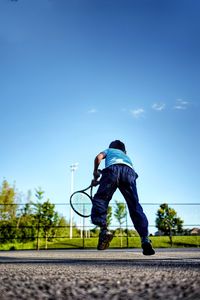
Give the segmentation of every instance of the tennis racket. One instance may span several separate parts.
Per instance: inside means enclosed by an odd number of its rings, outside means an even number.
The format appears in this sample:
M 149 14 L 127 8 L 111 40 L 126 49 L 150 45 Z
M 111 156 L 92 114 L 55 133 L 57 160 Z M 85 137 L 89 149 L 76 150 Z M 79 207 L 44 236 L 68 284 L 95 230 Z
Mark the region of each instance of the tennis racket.
M 93 180 L 91 184 L 91 185 L 86 188 L 85 189 L 74 192 L 70 197 L 70 203 L 71 207 L 74 211 L 76 213 L 80 216 L 86 218 L 91 216 L 92 203 L 93 193 L 93 187 L 99 185 L 99 181 L 95 181 Z

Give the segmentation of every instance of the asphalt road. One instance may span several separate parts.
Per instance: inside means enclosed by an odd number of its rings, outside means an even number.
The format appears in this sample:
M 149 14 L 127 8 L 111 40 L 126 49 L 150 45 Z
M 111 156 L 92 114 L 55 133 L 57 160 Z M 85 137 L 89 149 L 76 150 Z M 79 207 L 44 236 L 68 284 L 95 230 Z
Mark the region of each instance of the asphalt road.
M 200 299 L 200 249 L 197 248 L 193 249 L 156 249 L 156 254 L 150 257 L 143 256 L 140 249 L 126 250 L 108 250 L 104 251 L 90 250 L 71 250 L 27 251 L 18 251 L 0 252 L 0 299 L 36 299 L 40 300 L 47 299 L 106 299 L 110 299 L 114 300 L 121 299 L 161 299 L 168 298 L 168 300 L 183 299 Z

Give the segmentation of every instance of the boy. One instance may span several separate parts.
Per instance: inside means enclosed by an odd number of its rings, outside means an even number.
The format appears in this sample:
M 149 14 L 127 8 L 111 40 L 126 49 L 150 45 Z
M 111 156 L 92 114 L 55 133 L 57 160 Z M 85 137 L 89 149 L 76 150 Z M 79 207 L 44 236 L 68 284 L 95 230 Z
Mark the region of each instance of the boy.
M 139 202 L 136 185 L 137 174 L 134 170 L 130 159 L 126 154 L 125 144 L 118 140 L 114 140 L 109 146 L 109 148 L 99 153 L 96 157 L 94 161 L 93 183 L 95 184 L 100 175 L 98 168 L 102 160 L 105 159 L 105 169 L 103 169 L 99 187 L 96 194 L 94 195 L 91 216 L 92 223 L 96 225 L 100 226 L 100 231 L 97 249 L 100 250 L 104 250 L 108 248 L 113 236 L 113 235 L 107 228 L 106 220 L 108 204 L 117 188 L 120 190 L 126 201 L 129 210 L 130 216 L 135 228 L 141 237 L 141 244 L 144 255 L 153 255 L 155 252 L 148 237 L 148 221 Z

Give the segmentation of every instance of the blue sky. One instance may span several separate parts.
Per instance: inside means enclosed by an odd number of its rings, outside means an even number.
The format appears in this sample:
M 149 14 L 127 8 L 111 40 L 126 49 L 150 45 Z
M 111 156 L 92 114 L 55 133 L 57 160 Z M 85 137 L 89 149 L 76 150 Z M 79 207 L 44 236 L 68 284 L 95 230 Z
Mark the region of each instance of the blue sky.
M 68 202 L 70 191 L 70 165 L 76 162 L 80 163 L 75 174 L 74 189 L 86 187 L 91 180 L 95 155 L 106 148 L 112 139 L 121 139 L 126 145 L 128 154 L 132 159 L 136 170 L 139 174 L 138 189 L 141 203 L 199 202 L 200 141 L 199 137 L 200 121 L 199 85 L 200 71 L 200 4 L 198 0 L 170 0 L 166 1 L 152 0 L 125 1 L 113 0 L 76 0 L 72 1 L 56 0 L 20 0 L 16 1 L 0 0 L 0 102 L 1 106 L 0 157 L 0 180 L 6 179 L 24 194 L 40 186 L 45 190 L 46 197 L 55 203 Z M 199 206 L 185 206 L 176 209 L 187 224 L 199 224 Z M 154 223 L 157 206 L 145 206 L 144 209 L 150 220 L 150 224 Z M 122 198 L 117 193 L 113 200 Z

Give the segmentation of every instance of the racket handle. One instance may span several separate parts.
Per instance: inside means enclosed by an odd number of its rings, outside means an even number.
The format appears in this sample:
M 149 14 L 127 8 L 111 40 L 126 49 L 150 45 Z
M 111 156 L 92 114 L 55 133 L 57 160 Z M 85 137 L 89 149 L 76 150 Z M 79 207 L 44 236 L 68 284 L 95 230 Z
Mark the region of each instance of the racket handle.
M 100 170 L 99 168 L 98 171 L 97 171 L 99 175 L 100 177 L 102 173 L 102 172 L 101 168 Z
M 102 170 L 98 169 L 97 172 L 97 177 L 93 177 L 95 178 L 91 181 L 91 186 L 95 186 L 99 185 L 100 181 L 98 180 L 97 179 L 101 176 L 102 172 Z
M 99 185 L 100 181 L 93 179 L 91 182 L 91 186 L 95 186 Z

